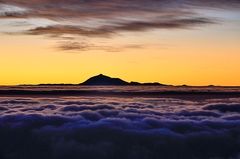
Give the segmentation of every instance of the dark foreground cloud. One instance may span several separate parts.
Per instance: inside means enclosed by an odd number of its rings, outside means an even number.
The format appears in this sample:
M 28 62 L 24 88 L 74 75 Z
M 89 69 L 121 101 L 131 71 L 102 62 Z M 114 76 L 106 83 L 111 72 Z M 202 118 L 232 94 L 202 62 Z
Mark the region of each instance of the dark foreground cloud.
M 0 104 L 11 104 L 9 105 L 14 104 L 38 104 L 38 102 L 36 101 L 32 101 L 20 99 L 15 99 L 11 100 L 6 100 L 0 101 Z
M 88 110 L 92 110 L 95 111 L 93 110 L 106 109 L 114 109 L 114 107 L 107 105 L 97 105 L 95 106 L 68 106 L 61 109 L 63 111 L 77 111 Z
M 80 117 L 70 118 L 55 116 L 27 115 L 15 115 L 9 116 L 1 117 L 0 122 L 0 152 L 1 158 L 23 158 L 27 159 L 34 158 L 57 158 L 55 159 L 66 158 L 74 159 L 81 158 L 89 159 L 96 158 L 107 159 L 114 158 L 118 159 L 127 158 L 144 158 L 148 159 L 171 158 L 237 158 L 240 151 L 240 145 L 239 141 L 240 133 L 240 121 L 225 122 L 207 121 L 203 122 L 189 121 L 179 121 L 157 120 L 153 118 L 145 118 L 142 120 L 133 121 L 123 118 L 111 118 L 103 119 L 93 122 Z
M 204 108 L 204 109 L 209 110 L 217 110 L 223 112 L 239 112 L 240 114 L 240 104 L 238 103 L 218 103 L 214 104 L 210 104 L 205 107 Z
M 165 98 L 126 98 L 108 97 L 50 98 L 52 99 L 41 98 L 17 99 L 13 97 L 0 99 L 0 159 L 15 159 L 19 158 L 30 159 L 34 158 L 39 159 L 45 158 L 52 159 L 77 159 L 81 158 L 88 159 L 93 159 L 97 158 L 104 159 L 131 159 L 135 158 L 142 159 L 157 159 L 161 158 L 168 159 L 178 158 L 182 159 L 195 158 L 199 159 L 218 158 L 226 158 L 237 159 L 240 155 L 240 120 L 238 112 L 236 111 L 237 103 L 233 104 L 225 104 L 229 99 L 222 100 L 227 108 L 234 108 L 234 112 L 222 111 L 222 106 L 206 101 L 193 102 L 184 100 Z M 28 101 L 28 103 L 6 102 L 7 101 Z M 236 97 L 235 102 L 240 102 Z M 30 104 L 35 101 L 39 103 Z

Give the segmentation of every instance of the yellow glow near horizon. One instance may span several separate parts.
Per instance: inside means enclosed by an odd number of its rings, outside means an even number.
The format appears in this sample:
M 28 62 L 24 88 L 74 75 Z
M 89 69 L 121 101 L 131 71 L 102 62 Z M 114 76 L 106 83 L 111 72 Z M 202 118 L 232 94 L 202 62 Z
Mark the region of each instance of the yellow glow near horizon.
M 124 49 L 117 52 L 109 52 L 102 50 L 94 50 L 75 52 L 68 52 L 60 51 L 54 48 L 55 41 L 45 37 L 31 36 L 17 36 L 1 35 L 0 44 L 1 42 L 0 53 L 0 85 L 30 84 L 49 83 L 79 83 L 94 75 L 102 73 L 114 77 L 118 77 L 128 81 L 151 82 L 157 82 L 176 85 L 186 84 L 191 85 L 207 85 L 211 84 L 220 85 L 240 85 L 240 66 L 239 62 L 240 56 L 240 47 L 239 45 L 240 37 L 231 32 L 226 36 L 218 37 L 218 32 L 212 34 L 208 36 L 207 30 L 199 30 L 185 31 L 172 32 L 170 31 L 162 31 L 147 35 L 141 35 L 140 41 L 136 36 L 122 37 L 114 38 L 110 44 L 118 46 L 125 41 L 129 42 L 136 41 L 147 45 L 142 48 Z M 156 43 L 148 46 L 148 41 L 156 41 Z M 164 38 L 160 38 L 162 34 Z
M 141 1 L 137 4 L 132 1 L 110 1 L 106 2 L 98 1 L 91 2 L 85 1 L 61 1 L 56 5 L 52 0 L 40 1 L 26 1 L 16 0 L 14 1 L 0 1 L 0 85 L 32 84 L 47 83 L 78 83 L 82 82 L 90 77 L 101 73 L 113 77 L 118 77 L 127 81 L 150 82 L 157 82 L 176 85 L 222 85 L 231 86 L 240 85 L 240 66 L 239 62 L 240 56 L 240 14 L 239 9 L 240 3 L 236 1 L 212 2 L 190 1 Z

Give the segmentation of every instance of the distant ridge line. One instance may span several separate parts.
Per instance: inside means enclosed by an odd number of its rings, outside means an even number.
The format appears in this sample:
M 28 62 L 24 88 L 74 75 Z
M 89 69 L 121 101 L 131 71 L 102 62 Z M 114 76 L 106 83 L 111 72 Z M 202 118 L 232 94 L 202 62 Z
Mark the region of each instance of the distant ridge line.
M 176 85 L 164 84 L 157 82 L 152 82 L 142 83 L 133 81 L 129 82 L 123 80 L 119 78 L 114 78 L 101 74 L 94 76 L 81 83 L 76 84 L 66 83 L 49 83 L 31 84 L 26 84 L 12 85 L 9 87 L 18 86 L 164 86 L 183 87 L 201 87 L 199 88 L 208 87 L 220 87 L 233 88 L 240 87 L 240 86 L 233 86 L 215 85 L 206 85 L 200 86 L 181 84 L 183 85 Z
M 167 85 L 156 82 L 150 82 L 146 83 L 134 82 L 133 81 L 129 82 L 123 80 L 119 78 L 114 78 L 101 74 L 99 74 L 99 75 L 91 77 L 85 81 L 81 83 L 77 84 L 66 84 L 62 83 L 58 84 L 37 84 L 37 86 L 73 86 L 77 85 L 90 86 L 123 86 L 136 86 L 140 85 L 153 86 L 170 86 L 172 85 Z M 26 85 L 21 85 L 24 86 L 28 86 Z

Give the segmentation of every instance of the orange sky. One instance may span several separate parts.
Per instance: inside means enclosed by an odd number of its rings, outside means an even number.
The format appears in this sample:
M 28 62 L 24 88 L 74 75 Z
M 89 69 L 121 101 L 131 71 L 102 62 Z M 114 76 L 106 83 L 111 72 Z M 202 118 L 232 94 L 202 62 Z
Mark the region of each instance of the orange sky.
M 103 35 L 97 36 L 87 33 L 81 31 L 81 35 L 79 35 L 79 29 L 70 31 L 65 28 L 61 28 L 61 32 L 67 32 L 54 37 L 56 30 L 44 34 L 45 30 L 41 30 L 30 35 L 22 33 L 22 29 L 26 30 L 33 27 L 31 25 L 43 27 L 56 22 L 51 18 L 37 20 L 24 17 L 19 19 L 5 18 L 0 19 L 0 32 L 1 36 L 0 41 L 0 85 L 30 84 L 47 83 L 79 83 L 94 75 L 102 73 L 111 76 L 121 78 L 128 81 L 151 82 L 157 82 L 178 85 L 184 84 L 193 85 L 240 85 L 240 65 L 239 61 L 240 57 L 240 17 L 238 12 L 231 12 L 227 10 L 222 10 L 212 13 L 208 13 L 209 18 L 216 17 L 218 22 L 202 24 L 198 26 L 184 26 L 196 21 L 188 22 L 182 26 L 178 27 L 182 21 L 176 23 L 171 21 L 171 27 L 176 25 L 176 28 L 164 28 L 166 24 L 159 24 L 148 23 L 147 26 L 151 25 L 155 27 L 133 31 L 125 27 L 106 27 L 110 30 L 118 33 L 108 36 Z M 20 25 L 21 20 L 32 24 L 30 25 Z M 142 27 L 142 22 L 132 25 L 135 27 Z M 62 21 L 56 20 L 57 24 Z

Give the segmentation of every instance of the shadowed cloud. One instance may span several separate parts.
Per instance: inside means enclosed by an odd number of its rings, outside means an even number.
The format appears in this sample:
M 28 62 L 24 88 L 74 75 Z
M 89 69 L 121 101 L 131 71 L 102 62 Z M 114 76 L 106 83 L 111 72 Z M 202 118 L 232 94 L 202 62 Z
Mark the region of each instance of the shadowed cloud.
M 238 103 L 217 103 L 215 104 L 210 104 L 205 107 L 204 108 L 204 109 L 209 110 L 217 110 L 221 112 L 240 112 L 240 104 Z
M 93 44 L 86 42 L 67 41 L 66 41 L 62 42 L 59 42 L 57 48 L 57 49 L 65 51 L 81 51 L 98 50 L 103 50 L 109 52 L 118 52 L 127 49 L 138 49 L 143 47 L 140 45 L 135 44 L 131 44 L 119 46 L 100 45 Z
M 215 23 L 211 20 L 206 18 L 201 18 L 197 17 L 195 18 L 181 19 L 171 20 L 153 21 L 155 22 L 149 21 L 135 21 L 123 22 L 112 25 L 100 26 L 102 27 L 96 28 L 84 28 L 76 26 L 63 26 L 59 25 L 55 26 L 43 27 L 36 28 L 28 31 L 28 34 L 38 35 L 41 34 L 47 34 L 60 35 L 69 34 L 87 36 L 108 36 L 112 34 L 116 34 L 120 32 L 127 31 L 146 31 L 152 29 L 157 29 L 161 28 L 166 29 L 174 29 L 189 28 L 195 26 L 206 24 L 210 24 Z
M 48 98 L 29 98 L 27 99 L 10 97 L 0 98 L 0 158 L 21 158 L 28 159 L 33 158 L 40 159 L 44 158 L 55 159 L 68 158 L 73 159 L 82 158 L 91 159 L 95 158 L 108 159 L 113 158 L 120 159 L 124 158 L 155 159 L 164 158 L 168 159 L 177 158 L 237 158 L 240 153 L 239 137 L 240 131 L 240 119 L 235 108 L 239 106 L 240 99 L 235 97 L 235 104 L 226 104 L 227 99 L 223 100 L 223 105 L 205 101 L 193 102 L 171 98 L 140 98 L 96 97 L 92 98 L 88 97 Z M 234 109 L 235 114 L 230 114 L 226 111 L 218 111 L 223 107 Z M 29 101 L 25 103 L 20 103 L 15 101 Z M 38 101 L 38 104 L 30 104 L 34 101 Z
M 199 15 L 199 8 L 204 9 L 210 8 L 215 9 L 227 9 L 225 10 L 235 9 L 239 7 L 240 2 L 236 0 L 232 0 L 228 1 L 224 0 L 217 1 L 217 0 L 204 1 L 196 0 L 192 1 L 188 0 L 179 1 L 173 0 L 135 0 L 129 1 L 125 0 L 121 1 L 115 0 L 100 1 L 94 0 L 89 0 L 85 1 L 81 0 L 63 0 L 59 1 L 53 0 L 46 0 L 42 1 L 38 0 L 23 1 L 17 0 L 1 0 L 0 3 L 0 18 L 9 19 L 15 18 L 22 19 L 29 21 L 29 18 L 35 19 L 40 18 L 47 20 L 51 20 L 47 23 L 45 22 L 43 27 L 40 19 L 33 24 L 31 22 L 31 27 L 23 31 L 24 34 L 37 35 L 50 35 L 50 37 L 56 37 L 65 38 L 62 36 L 67 35 L 73 37 L 80 37 L 82 36 L 90 38 L 100 37 L 111 38 L 124 32 L 142 32 L 151 31 L 155 29 L 190 29 L 194 27 L 202 26 L 216 23 L 216 19 L 210 16 L 205 15 L 203 17 Z M 66 51 L 77 50 L 83 51 L 90 50 L 118 50 L 122 48 L 134 48 L 132 47 L 121 46 L 121 48 L 112 48 L 109 46 L 93 45 L 85 41 L 71 40 L 65 45 L 60 44 L 58 48 Z M 53 25 L 50 21 L 57 22 Z

